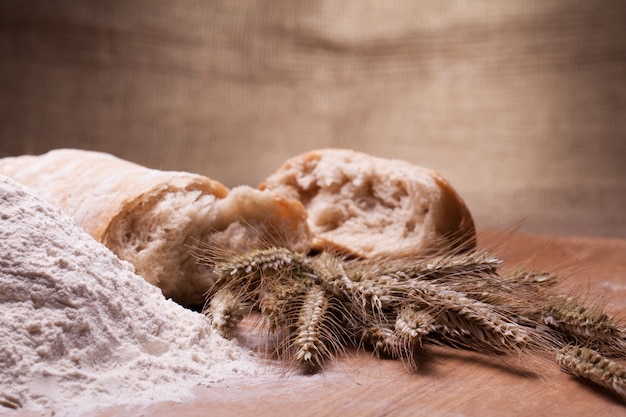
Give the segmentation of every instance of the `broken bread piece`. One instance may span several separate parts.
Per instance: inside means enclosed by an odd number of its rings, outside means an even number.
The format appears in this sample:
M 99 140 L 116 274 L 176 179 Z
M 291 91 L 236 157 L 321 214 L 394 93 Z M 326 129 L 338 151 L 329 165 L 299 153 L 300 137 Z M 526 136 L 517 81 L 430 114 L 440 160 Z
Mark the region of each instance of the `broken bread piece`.
M 405 161 L 386 159 L 346 149 L 322 149 L 305 153 L 290 159 L 260 184 L 259 188 L 301 201 L 308 212 L 308 224 L 314 236 L 312 245 L 315 250 L 332 250 L 363 258 L 378 257 L 396 258 L 410 256 L 421 256 L 446 250 L 453 251 L 462 251 L 474 248 L 476 244 L 476 235 L 473 219 L 467 206 L 450 184 L 436 171 L 411 164 Z
M 312 236 L 307 221 L 307 213 L 301 202 L 273 193 L 268 190 L 259 190 L 246 185 L 234 187 L 230 192 L 227 197 L 217 202 L 215 209 L 217 215 L 212 225 L 212 232 L 210 236 L 202 241 L 236 253 L 242 253 L 249 250 L 265 246 L 279 246 L 287 248 L 292 251 L 306 254 L 311 250 Z
M 206 292 L 210 290 L 215 280 L 214 272 L 199 264 L 190 252 L 190 248 L 216 234 L 215 241 L 247 237 L 291 246 L 293 250 L 308 251 L 311 237 L 306 221 L 306 212 L 299 202 L 254 189 L 241 189 L 232 193 L 222 184 L 209 178 L 191 173 L 150 169 L 104 153 L 71 149 L 58 149 L 39 156 L 20 156 L 0 159 L 0 172 L 37 191 L 48 201 L 76 219 L 82 228 L 122 259 L 129 261 L 143 278 L 160 288 L 165 296 L 183 305 L 204 304 Z M 281 236 L 290 236 L 289 240 L 274 242 L 279 236 L 274 229 L 281 230 Z

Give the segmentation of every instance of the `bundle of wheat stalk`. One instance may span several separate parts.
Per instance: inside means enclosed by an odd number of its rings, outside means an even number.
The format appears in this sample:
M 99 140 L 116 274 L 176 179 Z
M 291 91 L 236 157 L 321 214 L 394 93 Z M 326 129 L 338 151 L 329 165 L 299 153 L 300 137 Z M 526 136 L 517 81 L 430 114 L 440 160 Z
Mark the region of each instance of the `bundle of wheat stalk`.
M 626 368 L 612 359 L 624 357 L 626 342 L 624 330 L 598 307 L 586 305 L 580 300 L 557 293 L 555 276 L 545 273 L 533 273 L 520 270 L 505 274 L 501 272 L 501 260 L 484 251 L 462 251 L 409 259 L 351 259 L 325 252 L 310 256 L 272 246 L 252 248 L 245 252 L 235 253 L 209 245 L 200 249 L 199 260 L 215 268 L 220 277 L 205 306 L 205 311 L 218 331 L 225 337 L 231 337 L 243 316 L 255 310 L 260 312 L 266 333 L 274 341 L 275 353 L 286 360 L 310 370 L 322 368 L 326 362 L 351 347 L 363 347 L 404 361 L 409 368 L 415 369 L 423 351 L 430 343 L 502 356 L 512 353 L 551 354 L 565 371 L 602 386 L 626 398 Z

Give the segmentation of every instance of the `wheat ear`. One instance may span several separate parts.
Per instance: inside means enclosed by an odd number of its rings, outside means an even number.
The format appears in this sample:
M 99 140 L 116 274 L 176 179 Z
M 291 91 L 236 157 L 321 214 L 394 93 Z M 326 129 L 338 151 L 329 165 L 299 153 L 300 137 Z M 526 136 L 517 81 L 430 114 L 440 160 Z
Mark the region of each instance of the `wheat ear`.
M 582 340 L 591 347 L 598 350 L 604 355 L 623 357 L 626 353 L 624 349 L 626 345 L 623 335 L 623 329 L 615 322 L 600 308 L 584 305 L 575 298 L 568 297 L 550 307 L 543 315 L 544 322 L 563 334 L 568 341 Z
M 285 248 L 277 247 L 271 247 L 264 249 L 256 249 L 246 253 L 234 256 L 222 261 L 216 263 L 216 270 L 221 273 L 222 277 L 241 277 L 243 278 L 252 276 L 259 277 L 263 272 L 268 273 L 280 272 L 286 269 L 297 267 L 303 262 L 305 262 L 304 257 Z
M 292 338 L 292 347 L 294 350 L 293 359 L 297 362 L 309 368 L 316 368 L 322 366 L 326 359 L 332 355 L 325 343 L 328 337 L 324 337 L 326 323 L 325 322 L 329 302 L 323 289 L 315 286 L 308 289 L 303 299 L 302 304 L 297 322 L 297 326 Z
M 418 260 L 405 260 L 398 265 L 392 266 L 396 271 L 400 271 L 409 278 L 415 278 L 427 280 L 442 278 L 444 277 L 449 280 L 455 280 L 455 277 L 461 276 L 465 277 L 469 275 L 480 276 L 487 274 L 494 274 L 498 270 L 502 263 L 501 259 L 495 257 L 487 252 L 472 251 L 459 254 L 446 255 Z
M 220 335 L 226 338 L 232 338 L 234 331 L 246 312 L 244 305 L 238 296 L 228 288 L 222 288 L 213 295 L 208 308 L 203 311 L 208 316 L 211 321 L 212 327 L 217 330 Z
M 412 354 L 406 345 L 404 340 L 402 340 L 391 324 L 378 321 L 372 321 L 362 335 L 362 343 L 367 343 L 371 348 L 375 355 L 379 355 L 382 353 L 393 358 L 402 358 Z
M 443 331 L 444 335 L 451 335 L 458 334 L 464 337 L 460 340 L 456 339 L 449 340 L 452 344 L 488 352 L 505 352 L 511 349 L 519 349 L 527 346 L 533 342 L 533 335 L 529 329 L 511 320 L 488 304 L 469 298 L 465 294 L 447 289 L 443 286 L 421 281 L 416 281 L 411 292 L 417 304 L 431 306 L 432 314 L 436 319 L 436 323 L 448 329 L 457 331 Z M 465 336 L 469 336 L 470 340 L 465 340 Z
M 466 295 L 471 298 L 494 306 L 499 309 L 518 316 L 533 315 L 535 311 L 541 311 L 550 305 L 547 289 L 554 283 L 553 276 L 543 273 L 531 273 L 518 270 L 511 276 L 501 275 L 498 271 L 502 263 L 500 259 L 485 251 L 474 251 L 423 259 L 394 261 L 389 264 L 383 272 L 378 271 L 378 276 L 394 277 L 398 293 L 406 292 L 406 288 L 413 280 L 426 281 Z M 396 284 L 403 282 L 402 286 Z M 375 272 L 375 268 L 370 269 Z
M 578 377 L 592 382 L 608 389 L 626 399 L 626 367 L 618 363 L 606 358 L 599 353 L 589 348 L 572 345 L 568 345 L 560 350 L 557 354 L 557 361 L 562 369 Z

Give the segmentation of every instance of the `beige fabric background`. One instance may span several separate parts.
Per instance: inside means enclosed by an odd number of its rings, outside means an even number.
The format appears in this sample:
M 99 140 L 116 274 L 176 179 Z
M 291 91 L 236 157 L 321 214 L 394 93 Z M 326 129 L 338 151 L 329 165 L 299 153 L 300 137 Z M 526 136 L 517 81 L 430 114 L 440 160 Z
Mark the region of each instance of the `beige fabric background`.
M 464 196 L 481 229 L 511 227 L 523 220 L 522 230 L 546 233 L 626 237 L 626 51 L 626 2 L 599 0 L 422 1 L 418 0 L 265 1 L 99 0 L 68 1 L 0 0 L 0 156 L 39 153 L 62 146 L 106 151 L 151 167 L 193 171 L 216 178 L 227 185 L 257 184 L 289 157 L 311 149 L 331 146 L 352 148 L 385 157 L 399 158 L 440 170 Z

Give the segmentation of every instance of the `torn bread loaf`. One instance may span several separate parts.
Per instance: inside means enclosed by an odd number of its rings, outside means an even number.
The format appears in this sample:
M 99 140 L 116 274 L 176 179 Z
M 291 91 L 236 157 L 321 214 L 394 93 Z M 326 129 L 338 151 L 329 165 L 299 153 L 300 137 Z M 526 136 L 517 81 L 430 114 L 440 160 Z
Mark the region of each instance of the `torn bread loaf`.
M 210 240 L 233 246 L 232 241 L 240 238 L 259 239 L 285 245 L 299 251 L 307 251 L 311 240 L 304 209 L 300 202 L 249 187 L 240 187 L 231 192 L 222 184 L 203 176 L 185 172 L 163 171 L 147 168 L 104 153 L 61 148 L 39 156 L 23 156 L 0 159 L 0 173 L 38 191 L 45 199 L 76 219 L 83 229 L 121 258 L 134 265 L 137 273 L 162 290 L 165 296 L 185 305 L 202 304 L 215 279 L 213 272 L 198 264 L 190 252 L 190 248 L 214 235 Z M 288 235 L 289 240 L 279 240 Z
M 331 249 L 359 257 L 391 257 L 418 256 L 445 250 L 464 250 L 473 248 L 476 243 L 474 223 L 466 204 L 448 182 L 438 172 L 402 161 L 385 159 L 350 150 L 336 149 L 323 149 L 305 153 L 288 160 L 262 183 L 259 188 L 301 201 L 307 210 L 309 227 L 314 235 L 313 248 L 317 250 Z

